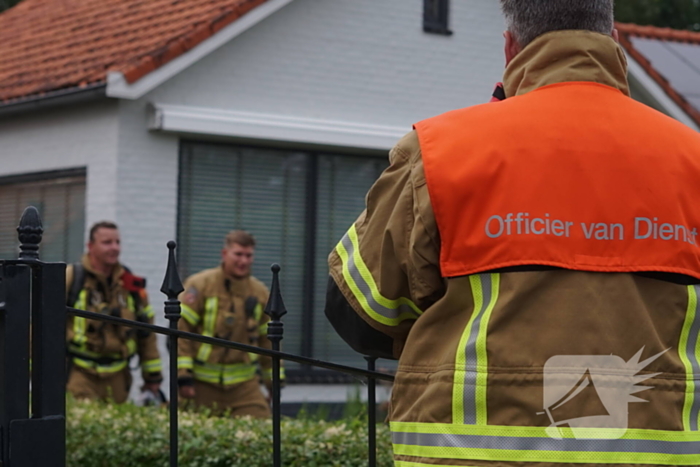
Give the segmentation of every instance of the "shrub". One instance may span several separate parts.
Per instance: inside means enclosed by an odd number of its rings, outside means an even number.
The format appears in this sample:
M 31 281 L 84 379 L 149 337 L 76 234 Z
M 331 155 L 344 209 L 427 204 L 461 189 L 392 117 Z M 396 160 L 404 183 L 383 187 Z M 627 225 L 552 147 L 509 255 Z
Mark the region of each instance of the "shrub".
M 67 409 L 67 466 L 110 467 L 114 466 L 167 467 L 169 456 L 169 436 L 168 413 L 166 409 L 137 407 L 131 404 L 113 405 L 91 402 L 69 401 Z M 272 465 L 272 425 L 270 420 L 239 419 L 209 417 L 206 413 L 184 412 L 180 413 L 180 465 L 189 467 L 240 466 L 251 467 Z M 358 417 L 332 423 L 303 416 L 296 419 L 282 419 L 282 465 L 287 466 L 309 467 L 334 466 L 367 466 L 367 429 L 365 420 Z M 389 430 L 385 425 L 377 425 L 378 466 L 392 466 L 392 459 Z

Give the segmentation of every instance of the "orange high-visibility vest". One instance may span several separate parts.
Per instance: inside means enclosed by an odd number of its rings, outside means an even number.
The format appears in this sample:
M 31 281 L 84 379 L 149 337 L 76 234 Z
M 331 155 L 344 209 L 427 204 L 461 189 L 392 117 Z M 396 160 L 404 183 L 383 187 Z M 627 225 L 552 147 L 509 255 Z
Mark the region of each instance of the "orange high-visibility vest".
M 444 277 L 455 277 L 508 267 L 526 265 L 545 265 L 575 270 L 609 272 L 660 271 L 700 277 L 700 135 L 684 125 L 637 102 L 613 88 L 595 83 L 573 82 L 546 86 L 525 95 L 452 112 L 415 124 L 420 142 L 428 187 L 441 239 L 441 270 Z

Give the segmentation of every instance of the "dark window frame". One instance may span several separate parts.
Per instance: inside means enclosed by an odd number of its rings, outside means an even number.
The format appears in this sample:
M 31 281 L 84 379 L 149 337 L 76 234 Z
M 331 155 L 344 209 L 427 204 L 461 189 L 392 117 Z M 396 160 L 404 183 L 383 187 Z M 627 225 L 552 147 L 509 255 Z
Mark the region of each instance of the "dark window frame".
M 302 152 L 308 155 L 306 181 L 306 227 L 305 231 L 303 296 L 305 303 L 301 310 L 302 336 L 301 348 L 289 351 L 313 358 L 314 320 L 314 287 L 316 278 L 315 255 L 316 234 L 317 230 L 319 161 L 320 157 L 334 154 L 371 159 L 381 158 L 385 151 L 360 151 L 356 152 L 340 149 L 336 150 L 327 148 L 321 149 L 300 145 L 289 144 L 285 146 L 218 141 L 194 138 L 180 138 L 178 148 L 178 192 L 176 237 L 180 243 L 182 234 L 180 221 L 183 204 L 181 200 L 184 174 L 182 170 L 187 145 L 203 144 L 211 146 L 233 147 L 247 149 L 294 151 Z M 297 369 L 286 369 L 288 383 L 321 384 L 350 384 L 357 381 L 354 377 L 336 372 L 307 366 L 301 366 Z M 178 263 L 182 259 L 178 256 Z M 324 315 L 319 319 L 325 319 Z
M 42 184 L 38 189 L 42 192 L 46 189 L 50 189 L 54 186 L 64 186 L 75 187 L 81 184 L 83 193 L 82 218 L 83 224 L 80 230 L 80 254 L 82 254 L 82 246 L 84 242 L 87 195 L 87 168 L 83 166 L 44 171 L 28 172 L 0 176 L 0 187 L 16 187 L 21 190 L 28 189 L 27 185 L 33 185 Z M 66 223 L 64 233 L 63 241 L 52 245 L 62 245 L 64 255 L 52 260 L 57 261 L 64 261 L 68 263 L 78 260 L 80 256 L 70 256 L 71 245 L 77 248 L 76 244 L 71 242 L 79 237 L 70 237 L 70 227 Z M 49 237 L 44 236 L 43 248 L 39 255 L 47 254 L 48 244 L 46 240 L 53 236 L 55 241 L 55 231 L 51 233 L 51 226 L 46 224 L 51 222 L 51 215 L 44 211 L 44 200 L 42 195 L 42 201 L 38 203 L 32 203 L 39 211 L 43 220 L 44 228 L 49 230 Z M 69 201 L 71 187 L 64 194 L 65 206 L 64 219 L 72 219 L 71 212 L 72 206 Z M 19 217 L 28 204 L 16 204 L 15 219 Z M 12 241 L 17 241 L 15 236 Z
M 85 167 L 77 167 L 75 168 L 63 169 L 50 171 L 32 172 L 2 176 L 0 176 L 0 185 L 7 185 L 39 182 L 54 179 L 59 179 L 75 177 L 87 177 L 87 171 Z
M 446 36 L 450 36 L 454 33 L 449 28 L 449 0 L 424 0 L 423 15 L 423 30 L 427 33 L 437 34 Z

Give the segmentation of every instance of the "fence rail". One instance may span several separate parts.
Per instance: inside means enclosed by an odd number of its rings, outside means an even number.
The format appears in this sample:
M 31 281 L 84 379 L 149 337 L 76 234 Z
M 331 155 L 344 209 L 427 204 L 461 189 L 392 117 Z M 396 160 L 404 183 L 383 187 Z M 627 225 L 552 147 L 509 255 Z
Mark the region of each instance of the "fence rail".
M 268 336 L 273 346 L 272 350 L 178 330 L 181 308 L 177 297 L 183 290 L 175 258 L 176 242 L 168 242 L 168 262 L 161 291 L 167 296 L 164 306 L 165 317 L 169 322 L 169 328 L 65 306 L 65 263 L 45 263 L 39 260 L 39 246 L 43 232 L 38 210 L 29 206 L 22 216 L 18 230 L 20 245 L 19 260 L 0 261 L 0 451 L 1 467 L 19 467 L 29 465 L 65 467 L 65 389 L 67 377 L 65 365 L 66 351 L 66 318 L 68 314 L 164 335 L 169 337 L 170 361 L 169 375 L 170 381 L 170 466 L 178 466 L 178 420 L 177 339 L 186 339 L 270 357 L 273 363 L 272 402 L 273 424 L 273 466 L 281 467 L 281 393 L 280 362 L 284 360 L 343 373 L 368 380 L 368 466 L 376 467 L 376 380 L 392 382 L 394 376 L 375 371 L 376 357 L 366 357 L 368 369 L 357 368 L 279 351 L 284 335 L 282 317 L 287 313 L 279 286 L 280 266 L 272 265 L 272 285 L 265 313 L 269 315 Z

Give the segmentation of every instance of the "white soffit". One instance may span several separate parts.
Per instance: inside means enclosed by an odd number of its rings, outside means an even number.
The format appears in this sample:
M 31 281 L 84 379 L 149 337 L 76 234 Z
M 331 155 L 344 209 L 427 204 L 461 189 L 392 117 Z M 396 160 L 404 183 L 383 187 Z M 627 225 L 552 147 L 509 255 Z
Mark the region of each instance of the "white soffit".
M 285 142 L 291 142 L 379 150 L 390 150 L 411 128 L 361 124 L 357 123 L 314 119 L 195 107 L 160 104 L 156 104 L 152 106 L 149 124 L 149 129 L 169 132 L 223 136 Z
M 212 36 L 188 51 L 138 80 L 134 83 L 128 83 L 121 72 L 110 72 L 107 76 L 107 82 L 106 95 L 109 97 L 135 100 L 143 96 L 158 86 L 176 75 L 209 54 L 279 10 L 294 0 L 269 0 L 257 7 Z
M 696 131 L 700 131 L 699 127 L 689 115 L 669 97 L 653 78 L 651 78 L 641 65 L 631 57 L 627 55 L 629 73 L 636 79 L 668 113 L 672 117 L 688 126 Z

